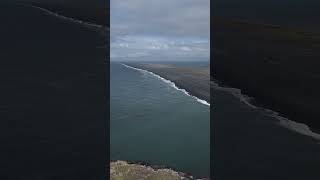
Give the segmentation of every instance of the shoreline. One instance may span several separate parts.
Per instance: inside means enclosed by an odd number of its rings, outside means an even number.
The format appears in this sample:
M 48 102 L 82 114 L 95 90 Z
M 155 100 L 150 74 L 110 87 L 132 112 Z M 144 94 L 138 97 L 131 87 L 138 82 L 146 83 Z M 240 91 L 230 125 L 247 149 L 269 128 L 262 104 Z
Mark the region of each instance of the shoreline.
M 161 166 L 156 165 L 148 163 L 144 161 L 137 161 L 119 160 L 111 160 L 110 163 L 110 165 L 118 163 L 122 163 L 128 165 L 139 166 L 144 168 L 145 169 L 151 169 L 155 172 L 159 171 L 165 171 L 175 173 L 181 178 L 193 179 L 200 180 L 206 180 L 210 178 L 206 177 L 196 177 L 189 173 L 180 171 L 168 166 L 163 165 Z
M 161 166 L 156 165 L 148 163 L 144 161 L 137 161 L 119 160 L 111 160 L 110 163 L 110 165 L 118 163 L 122 163 L 128 165 L 139 166 L 145 169 L 153 169 L 151 170 L 155 172 L 160 171 L 164 171 L 168 172 L 175 173 L 181 178 L 186 179 L 190 179 L 190 180 L 194 179 L 199 180 L 208 180 L 211 178 L 207 177 L 198 177 L 194 176 L 190 173 L 186 172 L 183 172 L 171 167 L 163 165 Z M 111 166 L 110 167 L 111 169 Z
M 69 21 L 73 23 L 75 23 L 89 27 L 97 29 L 104 31 L 108 31 L 109 29 L 108 27 L 104 25 L 98 24 L 91 22 L 82 20 L 72 17 L 66 16 L 62 14 L 60 14 L 49 9 L 44 8 L 40 6 L 35 5 L 31 3 L 32 4 L 24 3 L 18 3 L 16 4 L 37 9 L 48 14 L 64 20 Z
M 79 4 L 79 6 L 72 6 L 71 4 L 58 2 L 49 2 L 23 1 L 17 1 L 16 4 L 29 5 L 40 7 L 55 13 L 60 14 L 66 17 L 72 17 L 79 20 L 93 23 L 94 24 L 102 25 L 107 27 L 111 26 L 108 18 L 108 12 L 110 12 L 110 8 L 107 3 L 103 3 L 98 6 L 94 5 L 94 4 L 89 8 L 84 7 L 83 5 Z
M 215 58 L 211 65 L 214 78 L 222 82 L 228 86 L 239 88 L 243 93 L 252 97 L 257 101 L 258 105 L 267 109 L 271 109 L 296 122 L 306 124 L 314 131 L 319 132 L 320 125 L 319 121 L 318 104 L 317 100 L 319 96 L 319 70 L 316 68 L 319 64 L 318 59 L 320 55 L 318 52 L 320 41 L 319 34 L 299 31 L 280 26 L 271 26 L 251 23 L 247 21 L 242 21 L 230 19 L 218 19 L 215 20 L 216 26 L 214 35 L 216 47 L 213 51 Z M 273 46 L 274 41 L 280 42 Z M 241 45 L 246 43 L 246 47 Z
M 226 162 L 230 163 L 226 165 L 217 164 L 214 168 L 214 174 L 217 179 L 233 179 L 237 178 L 246 179 L 290 179 L 312 179 L 318 175 L 317 167 L 319 167 L 319 155 L 320 141 L 304 130 L 304 125 L 276 117 L 272 117 L 272 112 L 268 112 L 261 108 L 253 109 L 240 101 L 239 98 L 228 92 L 231 88 L 221 87 L 213 88 L 212 93 L 216 95 L 213 99 L 216 108 L 212 108 L 214 121 L 211 122 L 214 129 L 212 133 L 215 150 L 211 157 L 214 162 Z M 247 169 L 251 169 L 253 173 L 248 172 Z M 298 128 L 298 132 L 293 128 Z
M 142 69 L 128 65 L 124 63 L 120 63 L 123 65 L 128 68 L 129 68 L 139 71 L 146 72 L 158 78 L 166 83 L 167 83 L 177 90 L 182 92 L 186 95 L 191 97 L 197 101 L 198 102 L 202 104 L 210 107 L 210 103 L 208 102 L 211 102 L 206 100 L 200 99 L 200 98 L 193 95 L 192 94 L 192 93 L 183 88 L 178 87 L 175 82 L 168 79 L 166 79 L 155 73 L 144 69 Z
M 212 81 L 212 85 L 211 87 L 217 90 L 223 91 L 231 94 L 235 97 L 239 99 L 239 101 L 245 103 L 248 107 L 259 110 L 264 114 L 269 117 L 273 117 L 278 120 L 279 120 L 279 125 L 285 128 L 300 134 L 303 135 L 310 137 L 316 140 L 320 140 L 320 134 L 316 131 L 314 131 L 311 127 L 306 124 L 294 121 L 286 117 L 282 114 L 281 113 L 274 110 L 270 109 L 262 104 L 260 102 L 253 97 L 243 94 L 241 89 L 230 87 L 224 85 L 220 85 L 218 82 Z M 252 100 L 254 101 L 258 101 L 258 102 L 251 102 Z

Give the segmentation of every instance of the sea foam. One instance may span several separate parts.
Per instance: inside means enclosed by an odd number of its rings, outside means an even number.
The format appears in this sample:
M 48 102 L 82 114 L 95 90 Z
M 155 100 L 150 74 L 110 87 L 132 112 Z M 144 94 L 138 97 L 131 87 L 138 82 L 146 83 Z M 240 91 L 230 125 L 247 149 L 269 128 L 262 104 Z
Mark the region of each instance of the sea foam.
M 123 63 L 120 63 L 124 66 L 128 68 L 130 68 L 141 72 L 148 73 L 156 77 L 166 83 L 170 86 L 177 90 L 182 92 L 186 95 L 191 97 L 197 101 L 198 102 L 207 106 L 210 106 L 210 102 L 209 104 L 208 102 L 197 97 L 192 95 L 184 89 L 180 88 L 175 85 L 175 83 L 160 76 L 152 72 L 142 69 L 141 69 L 127 65 Z

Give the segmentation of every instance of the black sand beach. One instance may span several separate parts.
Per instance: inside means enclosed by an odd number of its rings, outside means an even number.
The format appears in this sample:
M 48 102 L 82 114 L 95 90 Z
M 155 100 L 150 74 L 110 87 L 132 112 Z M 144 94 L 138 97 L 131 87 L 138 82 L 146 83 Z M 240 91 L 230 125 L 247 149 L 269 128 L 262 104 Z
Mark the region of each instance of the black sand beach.
M 298 29 L 288 28 L 281 26 L 261 24 L 256 24 L 245 21 L 215 17 L 213 20 L 213 55 L 214 59 L 211 64 L 212 66 L 212 76 L 225 84 L 232 87 L 240 88 L 243 93 L 255 98 L 260 104 L 280 113 L 292 120 L 304 123 L 317 130 L 320 130 L 319 98 L 320 100 L 320 72 L 318 67 L 320 66 L 320 33 L 302 31 Z
M 192 95 L 197 97 L 210 103 L 210 72 L 209 67 L 201 67 L 196 68 L 186 67 L 182 67 L 176 66 L 172 64 L 160 63 L 162 64 L 154 63 L 124 63 L 134 67 L 142 69 L 147 70 L 156 74 L 175 83 L 177 87 L 184 89 Z
M 108 150 L 106 144 L 108 140 L 106 135 L 107 129 L 106 121 L 108 117 L 108 90 L 107 86 L 108 80 L 108 46 L 106 32 L 69 21 L 50 15 L 38 9 L 19 5 L 12 3 L 0 3 L 0 22 L 2 23 L 0 31 L 1 43 L 0 60 L 1 76 L 0 129 L 1 145 L 0 154 L 1 158 L 0 179 L 62 179 L 107 179 L 106 163 Z

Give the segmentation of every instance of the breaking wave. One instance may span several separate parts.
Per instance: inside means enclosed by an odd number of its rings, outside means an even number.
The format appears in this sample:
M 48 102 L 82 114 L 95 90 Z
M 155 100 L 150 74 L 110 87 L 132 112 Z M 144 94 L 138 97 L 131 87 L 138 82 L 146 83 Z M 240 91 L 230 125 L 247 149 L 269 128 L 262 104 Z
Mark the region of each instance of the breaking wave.
M 207 106 L 210 106 L 210 102 L 209 104 L 208 102 L 197 97 L 192 95 L 184 89 L 180 88 L 178 88 L 175 84 L 175 83 L 160 76 L 152 72 L 142 69 L 136 68 L 122 63 L 120 63 L 124 66 L 128 68 L 129 68 L 142 72 L 148 73 L 158 78 L 169 85 L 177 90 L 182 92 L 188 96 L 192 97 L 193 98 L 198 102 Z

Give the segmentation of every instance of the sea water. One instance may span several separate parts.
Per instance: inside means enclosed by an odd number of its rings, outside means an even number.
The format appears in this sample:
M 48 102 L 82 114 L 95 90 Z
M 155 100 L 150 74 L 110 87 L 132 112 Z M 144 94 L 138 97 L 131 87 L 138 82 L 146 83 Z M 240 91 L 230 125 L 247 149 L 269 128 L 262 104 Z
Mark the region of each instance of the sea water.
M 152 165 L 172 168 L 178 171 L 186 172 L 199 177 L 208 177 L 210 173 L 210 106 L 201 103 L 194 98 L 177 89 L 166 81 L 164 81 L 150 73 L 126 67 L 122 64 L 118 63 L 111 63 L 111 77 L 110 86 L 111 90 L 110 101 L 110 137 L 111 153 L 110 155 L 112 160 L 123 160 L 137 162 L 145 162 Z

